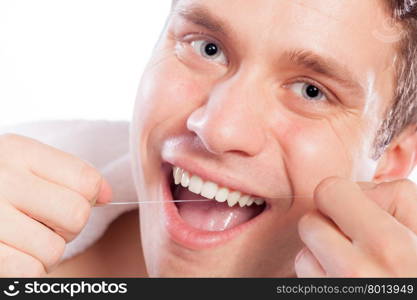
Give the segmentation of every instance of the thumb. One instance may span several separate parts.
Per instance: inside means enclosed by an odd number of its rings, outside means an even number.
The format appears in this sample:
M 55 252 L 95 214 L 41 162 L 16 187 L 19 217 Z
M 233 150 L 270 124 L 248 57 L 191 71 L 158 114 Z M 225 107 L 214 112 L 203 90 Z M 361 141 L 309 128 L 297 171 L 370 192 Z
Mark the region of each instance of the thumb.
M 104 177 L 103 176 L 100 186 L 99 191 L 96 197 L 96 201 L 94 202 L 93 200 L 93 205 L 98 204 L 106 204 L 110 202 L 111 202 L 112 196 L 112 189 L 110 185 Z
M 388 182 L 384 182 L 378 184 L 370 182 L 357 182 L 367 197 L 377 203 L 381 208 L 394 217 L 401 223 L 412 230 L 417 234 L 417 218 L 415 217 L 417 214 L 417 186 L 409 180 L 403 180 L 405 179 Z

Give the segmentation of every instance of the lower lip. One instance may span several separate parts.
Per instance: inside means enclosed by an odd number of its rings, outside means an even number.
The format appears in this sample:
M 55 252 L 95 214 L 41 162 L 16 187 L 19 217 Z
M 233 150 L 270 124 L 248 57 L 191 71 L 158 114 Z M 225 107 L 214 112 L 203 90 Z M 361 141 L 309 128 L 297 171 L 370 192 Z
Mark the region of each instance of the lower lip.
M 163 188 L 164 206 L 164 211 L 166 219 L 166 227 L 171 239 L 184 247 L 194 250 L 201 250 L 221 245 L 231 240 L 241 233 L 249 227 L 254 225 L 259 222 L 259 221 L 269 208 L 267 206 L 264 211 L 252 219 L 233 228 L 223 231 L 208 231 L 197 229 L 192 227 L 182 219 L 174 202 L 172 202 L 173 199 L 171 190 L 167 178 L 164 173 Z

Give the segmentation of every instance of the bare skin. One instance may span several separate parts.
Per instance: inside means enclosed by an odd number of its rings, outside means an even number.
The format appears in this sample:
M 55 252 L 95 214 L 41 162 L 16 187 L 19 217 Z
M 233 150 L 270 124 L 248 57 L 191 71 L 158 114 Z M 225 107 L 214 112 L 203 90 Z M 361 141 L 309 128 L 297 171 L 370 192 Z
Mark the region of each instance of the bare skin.
M 373 37 L 372 33 L 384 26 L 388 13 L 377 0 L 306 0 L 288 1 L 266 0 L 251 1 L 241 0 L 182 0 L 177 3 L 181 9 L 173 12 L 141 81 L 131 131 L 133 169 L 139 197 L 143 201 L 169 199 L 168 174 L 163 171 L 165 165 L 193 169 L 193 173 L 228 187 L 265 198 L 270 207 L 258 219 L 233 235 L 222 232 L 197 231 L 185 222 L 178 221 L 167 203 L 141 207 L 139 220 L 136 212 L 127 213 L 114 222 L 100 241 L 83 253 L 58 266 L 66 244 L 77 236 L 87 222 L 92 206 L 110 201 L 111 190 L 98 171 L 79 159 L 25 137 L 10 135 L 0 136 L 0 218 L 9 224 L 0 228 L 0 277 L 36 276 L 146 276 L 145 267 L 150 276 L 275 277 L 348 277 L 417 276 L 417 186 L 406 178 L 417 163 L 417 139 L 415 126 L 408 127 L 392 142 L 379 160 L 371 159 L 373 135 L 394 95 L 394 67 L 395 47 Z M 282 193 L 289 195 L 312 195 L 306 198 L 279 198 Z M 304 88 L 313 86 L 318 93 L 312 96 Z M 203 53 L 208 42 L 216 53 Z M 220 241 L 215 246 L 210 239 Z
M 409 222 L 417 212 L 414 203 L 416 186 L 405 179 L 416 164 L 416 128 L 408 128 L 390 146 L 379 160 L 372 159 L 374 135 L 394 94 L 394 61 L 397 54 L 394 45 L 374 34 L 383 32 L 389 14 L 382 1 L 368 0 L 300 0 L 288 1 L 266 0 L 251 1 L 181 0 L 177 4 L 145 71 L 139 88 L 131 131 L 138 197 L 147 200 L 170 199 L 162 193 L 166 177 L 160 165 L 176 166 L 220 186 L 268 199 L 270 209 L 234 237 L 194 230 L 186 223 L 183 227 L 168 210 L 157 206 L 144 206 L 140 211 L 142 232 L 141 236 L 148 272 L 153 276 L 324 276 L 396 276 L 400 274 L 417 275 L 417 241 L 415 224 Z M 377 196 L 362 190 L 361 181 L 379 183 Z M 325 93 L 325 97 L 307 97 L 307 87 L 311 83 Z M 382 245 L 395 245 L 386 254 L 374 250 Z M 280 198 L 279 195 L 312 195 L 306 198 Z M 375 205 L 382 196 L 387 206 Z M 340 216 L 349 216 L 345 223 L 340 220 Z M 387 207 L 403 207 L 388 212 Z M 366 221 L 366 216 L 373 216 L 372 222 Z M 405 216 L 391 213 L 405 211 Z

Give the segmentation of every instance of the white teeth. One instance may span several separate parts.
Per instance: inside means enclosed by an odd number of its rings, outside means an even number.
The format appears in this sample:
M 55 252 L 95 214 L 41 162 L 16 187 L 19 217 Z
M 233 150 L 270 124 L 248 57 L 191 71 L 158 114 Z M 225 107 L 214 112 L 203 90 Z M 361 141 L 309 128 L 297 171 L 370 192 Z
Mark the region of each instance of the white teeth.
M 187 188 L 189 184 L 190 178 L 189 173 L 185 171 L 184 171 L 181 178 L 181 185 L 185 188 Z
M 255 201 L 254 202 L 258 205 L 262 205 L 265 201 L 262 199 L 257 198 L 253 200 Z
M 247 203 L 250 197 L 249 195 L 242 195 L 244 196 L 240 197 L 239 202 L 240 207 L 244 207 Z
M 229 194 L 229 190 L 226 188 L 220 188 L 217 192 L 215 198 L 216 201 L 220 202 L 224 202 L 226 201 Z
M 174 167 L 173 170 L 173 175 L 175 184 L 178 185 L 181 181 L 181 179 L 183 171 L 182 169 L 178 167 Z
M 201 195 L 209 199 L 213 199 L 215 196 L 217 192 L 218 188 L 217 184 L 209 181 L 204 183 L 201 191 Z
M 247 206 L 251 206 L 254 202 L 254 198 L 252 197 L 250 197 L 247 202 L 246 204 Z
M 227 198 L 227 201 L 229 206 L 232 207 L 237 203 L 241 195 L 242 194 L 238 191 L 234 191 L 230 193 L 229 194 Z
M 206 198 L 210 199 L 214 199 L 219 202 L 223 202 L 227 201 L 228 205 L 232 207 L 238 203 L 240 207 L 251 206 L 254 202 L 258 205 L 262 205 L 265 201 L 263 199 L 250 197 L 250 195 L 244 194 L 238 191 L 230 191 L 228 188 L 219 186 L 216 183 L 208 181 L 205 181 L 197 175 L 193 175 L 186 171 L 178 167 L 174 166 L 173 169 L 173 173 L 174 183 L 177 185 L 181 184 L 184 188 L 188 188 L 188 190 L 195 194 L 199 194 Z
M 193 175 L 190 180 L 188 188 L 192 193 L 199 194 L 201 193 L 203 184 L 203 180 L 199 177 L 195 175 Z

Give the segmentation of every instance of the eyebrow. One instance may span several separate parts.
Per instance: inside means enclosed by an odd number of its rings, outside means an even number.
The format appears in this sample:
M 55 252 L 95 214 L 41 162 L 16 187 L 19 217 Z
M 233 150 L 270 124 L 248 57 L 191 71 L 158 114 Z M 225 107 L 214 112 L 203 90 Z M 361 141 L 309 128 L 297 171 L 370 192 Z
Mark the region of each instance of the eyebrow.
M 306 69 L 308 69 L 315 73 L 325 76 L 334 80 L 347 89 L 351 90 L 355 94 L 364 97 L 365 93 L 363 86 L 358 82 L 360 82 L 349 70 L 347 66 L 340 63 L 334 59 L 329 57 L 324 57 L 312 51 L 303 49 L 295 49 L 293 50 L 285 51 L 280 57 L 280 59 L 287 59 L 292 63 Z M 185 6 L 178 5 L 175 9 L 175 13 L 194 24 L 205 28 L 210 31 L 222 34 L 226 37 L 230 35 L 231 29 L 226 23 L 214 15 L 204 6 L 196 4 Z
M 281 59 L 287 59 L 292 63 L 299 66 L 310 70 L 315 73 L 321 74 L 334 80 L 346 88 L 352 90 L 355 94 L 359 95 L 364 96 L 365 92 L 363 86 L 358 82 L 360 82 L 349 70 L 347 66 L 339 62 L 332 58 L 328 57 L 324 57 L 317 54 L 312 51 L 302 49 L 296 50 L 286 51 L 282 54 Z
M 210 31 L 222 34 L 227 36 L 230 29 L 228 25 L 218 18 L 212 15 L 209 10 L 205 7 L 200 5 L 183 6 L 179 5 L 174 11 L 180 16 L 196 25 L 203 27 Z

